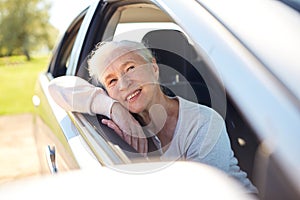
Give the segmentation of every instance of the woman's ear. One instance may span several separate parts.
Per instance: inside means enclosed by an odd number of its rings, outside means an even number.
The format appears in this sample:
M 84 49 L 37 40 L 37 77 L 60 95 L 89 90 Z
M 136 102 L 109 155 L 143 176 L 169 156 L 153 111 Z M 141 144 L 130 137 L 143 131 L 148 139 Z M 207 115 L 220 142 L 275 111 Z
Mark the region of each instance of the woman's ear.
M 154 72 L 156 80 L 158 81 L 159 77 L 159 67 L 158 66 L 155 58 L 152 58 L 152 65 L 154 69 Z

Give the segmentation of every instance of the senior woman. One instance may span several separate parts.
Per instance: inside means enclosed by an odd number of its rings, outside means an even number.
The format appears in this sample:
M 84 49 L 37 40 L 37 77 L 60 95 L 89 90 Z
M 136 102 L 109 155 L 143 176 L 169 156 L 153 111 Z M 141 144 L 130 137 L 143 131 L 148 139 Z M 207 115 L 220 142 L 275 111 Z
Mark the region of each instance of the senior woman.
M 194 161 L 204 163 L 220 169 L 238 180 L 247 188 L 249 192 L 257 193 L 257 189 L 252 184 L 247 177 L 247 174 L 240 169 L 230 145 L 230 141 L 227 133 L 224 121 L 220 115 L 212 109 L 208 107 L 188 101 L 178 96 L 172 97 L 165 95 L 160 86 L 159 81 L 159 68 L 150 50 L 140 43 L 129 41 L 112 41 L 98 44 L 95 49 L 91 54 L 88 60 L 89 72 L 91 77 L 97 80 L 102 84 L 106 91 L 92 85 L 78 77 L 60 77 L 52 80 L 49 86 L 49 90 L 56 102 L 65 109 L 69 110 L 94 114 L 105 114 L 110 119 L 101 121 L 111 128 L 140 153 L 147 155 L 148 151 L 147 138 L 151 135 L 160 154 L 160 159 L 164 160 L 177 159 Z

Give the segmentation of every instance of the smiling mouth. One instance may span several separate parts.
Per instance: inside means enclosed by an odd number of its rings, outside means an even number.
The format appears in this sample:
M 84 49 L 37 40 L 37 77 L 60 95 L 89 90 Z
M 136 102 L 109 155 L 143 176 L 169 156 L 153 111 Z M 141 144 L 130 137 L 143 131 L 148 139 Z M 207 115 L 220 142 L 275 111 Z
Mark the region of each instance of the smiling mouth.
M 135 91 L 131 94 L 127 96 L 126 100 L 130 102 L 131 101 L 133 101 L 136 96 L 140 94 L 141 90 L 142 89 L 139 89 Z

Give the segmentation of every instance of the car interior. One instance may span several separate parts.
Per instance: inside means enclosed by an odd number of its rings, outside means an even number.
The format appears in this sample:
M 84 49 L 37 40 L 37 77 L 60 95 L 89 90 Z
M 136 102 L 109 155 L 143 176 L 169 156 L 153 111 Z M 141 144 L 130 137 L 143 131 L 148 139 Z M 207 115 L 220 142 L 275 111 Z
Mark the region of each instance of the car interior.
M 94 36 L 85 42 L 85 46 L 81 56 L 76 75 L 96 84 L 98 83 L 90 78 L 86 66 L 86 59 L 89 53 L 95 46 L 99 42 L 106 40 L 118 40 L 125 39 L 138 41 L 142 42 L 151 49 L 156 58 L 160 68 L 160 82 L 163 89 L 168 96 L 177 95 L 192 101 L 209 106 L 219 112 L 224 118 L 226 122 L 228 132 L 235 155 L 238 158 L 240 167 L 247 172 L 250 179 L 252 179 L 252 173 L 255 155 L 259 142 L 255 134 L 249 125 L 244 119 L 234 101 L 226 91 L 214 73 L 211 71 L 212 65 L 193 43 L 186 33 L 168 16 L 158 8 L 149 4 L 112 5 L 110 8 L 111 11 L 105 19 L 107 20 L 96 23 L 90 27 Z M 130 159 L 143 158 L 137 154 L 132 154 L 135 150 L 110 129 L 102 124 L 101 120 L 104 116 L 98 115 L 95 117 L 85 114 L 84 116 L 100 135 L 108 141 L 119 146 Z M 64 71 L 67 67 L 67 57 L 64 64 L 60 66 Z M 53 77 L 59 76 L 63 73 L 59 71 Z M 82 17 L 77 20 L 82 22 Z M 131 27 L 135 27 L 134 31 Z

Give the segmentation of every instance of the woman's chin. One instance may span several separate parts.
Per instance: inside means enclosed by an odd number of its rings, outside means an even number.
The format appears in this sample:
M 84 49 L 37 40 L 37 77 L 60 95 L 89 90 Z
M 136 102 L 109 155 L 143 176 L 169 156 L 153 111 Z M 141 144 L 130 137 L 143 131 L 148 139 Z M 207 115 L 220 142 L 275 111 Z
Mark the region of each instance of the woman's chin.
M 138 114 L 144 111 L 145 110 L 144 107 L 140 106 L 133 105 L 129 105 L 129 111 L 132 113 Z

